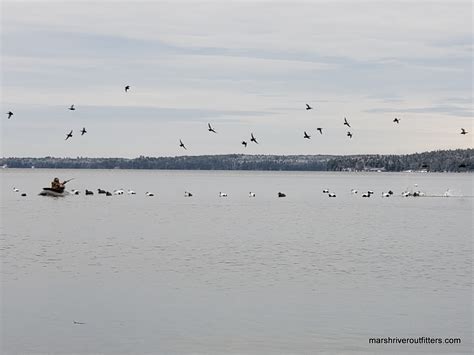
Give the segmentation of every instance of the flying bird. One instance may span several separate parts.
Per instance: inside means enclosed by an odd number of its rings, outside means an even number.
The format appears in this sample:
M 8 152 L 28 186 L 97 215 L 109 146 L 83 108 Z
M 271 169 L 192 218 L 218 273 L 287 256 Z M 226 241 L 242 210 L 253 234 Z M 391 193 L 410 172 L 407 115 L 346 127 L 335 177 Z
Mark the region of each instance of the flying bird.
M 313 108 L 308 104 L 306 104 L 306 110 L 310 110 Z
M 65 140 L 67 140 L 73 136 L 73 134 L 72 136 L 73 130 L 71 130 L 67 135 Z
M 86 132 L 87 134 L 86 128 L 85 130 L 85 126 L 81 131 L 81 136 L 85 134 Z
M 461 133 L 460 134 L 464 135 L 468 133 L 464 128 L 461 128 Z
M 8 115 L 8 119 L 10 119 L 13 114 L 13 112 L 9 111 L 10 112 L 6 113 Z
M 257 144 L 258 144 L 258 143 L 253 134 L 252 132 L 251 135 L 251 141 Z
M 75 110 L 74 104 L 72 104 L 69 108 L 69 110 L 73 111 L 74 110 Z
M 208 124 L 208 131 L 215 133 L 217 133 L 211 126 L 209 122 Z
M 321 135 L 322 133 L 322 128 L 317 128 L 317 129 L 320 133 Z
M 247 147 L 247 142 L 246 141 L 242 141 L 241 144 L 245 147 Z
M 347 136 L 350 138 L 352 138 L 352 133 L 351 132 L 347 132 Z
M 130 86 L 128 85 L 126 85 L 125 88 L 125 92 L 128 92 L 130 90 Z
M 345 125 L 349 127 L 351 127 L 346 118 L 344 116 L 344 125 Z
M 186 151 L 187 149 L 181 139 L 180 140 L 180 145 L 179 146 L 185 149 Z
M 306 131 L 304 131 L 304 138 L 306 139 L 310 139 L 311 137 L 312 136 L 308 135 Z
M 393 122 L 399 124 L 400 119 L 398 118 L 394 118 Z

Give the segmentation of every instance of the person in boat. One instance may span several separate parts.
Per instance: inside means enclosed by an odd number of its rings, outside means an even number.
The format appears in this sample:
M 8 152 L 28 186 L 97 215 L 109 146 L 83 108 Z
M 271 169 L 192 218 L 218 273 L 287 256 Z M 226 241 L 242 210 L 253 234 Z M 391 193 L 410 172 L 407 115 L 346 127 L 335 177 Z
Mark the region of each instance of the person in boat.
M 64 184 L 64 182 L 61 183 L 57 177 L 52 181 L 51 185 L 51 189 L 56 191 L 59 192 L 63 192 L 65 187 Z

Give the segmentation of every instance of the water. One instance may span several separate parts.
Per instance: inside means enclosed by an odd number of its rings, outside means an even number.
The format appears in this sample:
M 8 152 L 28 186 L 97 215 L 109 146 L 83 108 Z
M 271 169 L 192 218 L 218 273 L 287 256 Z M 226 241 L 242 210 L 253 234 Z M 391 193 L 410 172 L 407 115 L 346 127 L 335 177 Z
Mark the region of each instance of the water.
M 472 349 L 472 215 L 473 207 L 472 174 L 385 174 L 266 172 L 239 172 L 40 170 L 3 169 L 0 173 L 2 184 L 1 196 L 2 318 L 1 353 L 96 354 L 192 353 L 287 354 L 368 352 L 417 353 L 470 353 Z M 394 337 L 459 337 L 463 343 L 455 345 L 368 345 L 368 337 Z M 75 178 L 67 187 L 81 190 L 81 195 L 64 198 L 41 197 L 36 194 L 56 176 L 62 179 Z M 138 195 L 111 196 L 83 194 L 85 188 L 95 190 L 99 187 L 110 190 L 132 188 Z M 407 188 L 420 189 L 430 195 L 442 195 L 449 187 L 453 197 L 402 198 L 398 195 Z M 372 199 L 361 198 L 361 192 L 370 189 L 376 191 Z M 321 192 L 325 187 L 336 193 L 337 198 L 329 198 Z M 396 193 L 392 198 L 382 198 L 381 193 L 390 189 Z M 287 193 L 287 198 L 276 198 L 278 190 Z M 27 194 L 26 198 L 13 191 L 14 186 Z M 194 193 L 192 198 L 184 198 L 184 190 Z M 227 198 L 218 198 L 219 191 L 229 193 Z M 359 195 L 350 195 L 351 188 L 359 189 Z M 144 196 L 146 191 L 154 191 L 155 197 Z M 255 198 L 248 198 L 249 190 L 257 193 Z

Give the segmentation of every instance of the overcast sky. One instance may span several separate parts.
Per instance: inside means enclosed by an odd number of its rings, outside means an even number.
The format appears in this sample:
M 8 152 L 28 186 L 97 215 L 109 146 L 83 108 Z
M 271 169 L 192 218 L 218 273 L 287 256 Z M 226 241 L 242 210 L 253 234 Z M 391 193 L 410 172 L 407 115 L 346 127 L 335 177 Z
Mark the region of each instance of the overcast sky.
M 163 156 L 240 153 L 257 154 L 315 154 L 408 153 L 431 150 L 472 147 L 473 123 L 473 60 L 472 1 L 372 1 L 243 2 L 239 1 L 192 2 L 128 1 L 2 1 L 1 35 L 2 73 L 1 156 L 69 156 L 110 157 Z M 244 148 L 239 142 L 249 139 L 252 131 L 260 142 Z M 347 138 L 343 118 L 349 119 L 353 139 Z M 219 134 L 206 131 L 209 121 Z M 72 128 L 74 137 L 65 142 L 65 136 Z M 188 148 L 186 152 L 178 146 L 180 138 Z M 303 130 L 312 135 L 312 140 L 303 139 Z M 5 113 L 11 110 L 15 114 L 9 121 Z M 392 122 L 394 117 L 402 118 L 398 126 Z M 80 136 L 81 127 L 86 127 L 88 134 Z M 128 93 L 123 92 L 125 84 L 132 86 Z M 470 132 L 460 136 L 461 126 Z M 307 102 L 314 110 L 304 110 Z M 315 130 L 323 127 L 323 136 Z M 72 103 L 76 111 L 67 110 Z

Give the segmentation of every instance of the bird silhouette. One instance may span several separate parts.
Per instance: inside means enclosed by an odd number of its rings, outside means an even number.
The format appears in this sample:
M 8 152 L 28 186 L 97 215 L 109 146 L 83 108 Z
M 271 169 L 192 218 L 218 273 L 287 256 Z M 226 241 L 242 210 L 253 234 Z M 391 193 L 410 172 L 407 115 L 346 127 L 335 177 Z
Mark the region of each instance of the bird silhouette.
M 321 133 L 319 134 L 324 134 L 322 132 L 322 128 L 317 128 L 317 130 Z
M 68 109 L 72 111 L 75 110 L 74 104 L 72 104 Z
M 347 136 L 350 138 L 352 138 L 352 133 L 351 132 L 347 132 Z
M 306 139 L 310 139 L 311 137 L 312 136 L 308 135 L 306 131 L 304 131 L 304 138 Z
M 14 113 L 10 111 L 6 113 L 8 115 L 8 119 L 10 119 L 12 116 L 13 114 Z
M 180 140 L 180 145 L 179 146 L 185 149 L 186 151 L 187 149 L 181 139 Z
M 72 136 L 73 130 L 71 130 L 67 135 L 65 140 L 67 140 L 73 136 L 73 134 Z
M 468 133 L 464 128 L 461 128 L 461 133 L 460 134 L 464 135 Z
M 86 132 L 87 134 L 86 128 L 85 130 L 85 126 L 81 131 L 81 136 L 85 134 Z
M 215 133 L 217 133 L 211 126 L 209 122 L 208 124 L 208 131 Z
M 399 118 L 394 118 L 393 122 L 399 124 L 400 120 Z
M 345 125 L 349 127 L 351 127 L 346 118 L 344 116 L 344 125 Z
M 310 110 L 313 108 L 308 104 L 306 104 L 306 110 Z
M 252 132 L 251 134 L 251 141 L 257 144 L 259 143 L 257 141 L 253 134 Z
M 247 142 L 246 141 L 242 141 L 241 144 L 245 147 L 247 147 Z
M 75 321 L 74 319 L 73 324 L 79 325 L 83 325 L 86 323 Z
M 125 88 L 125 92 L 128 92 L 130 90 L 130 86 L 128 85 L 126 85 Z

